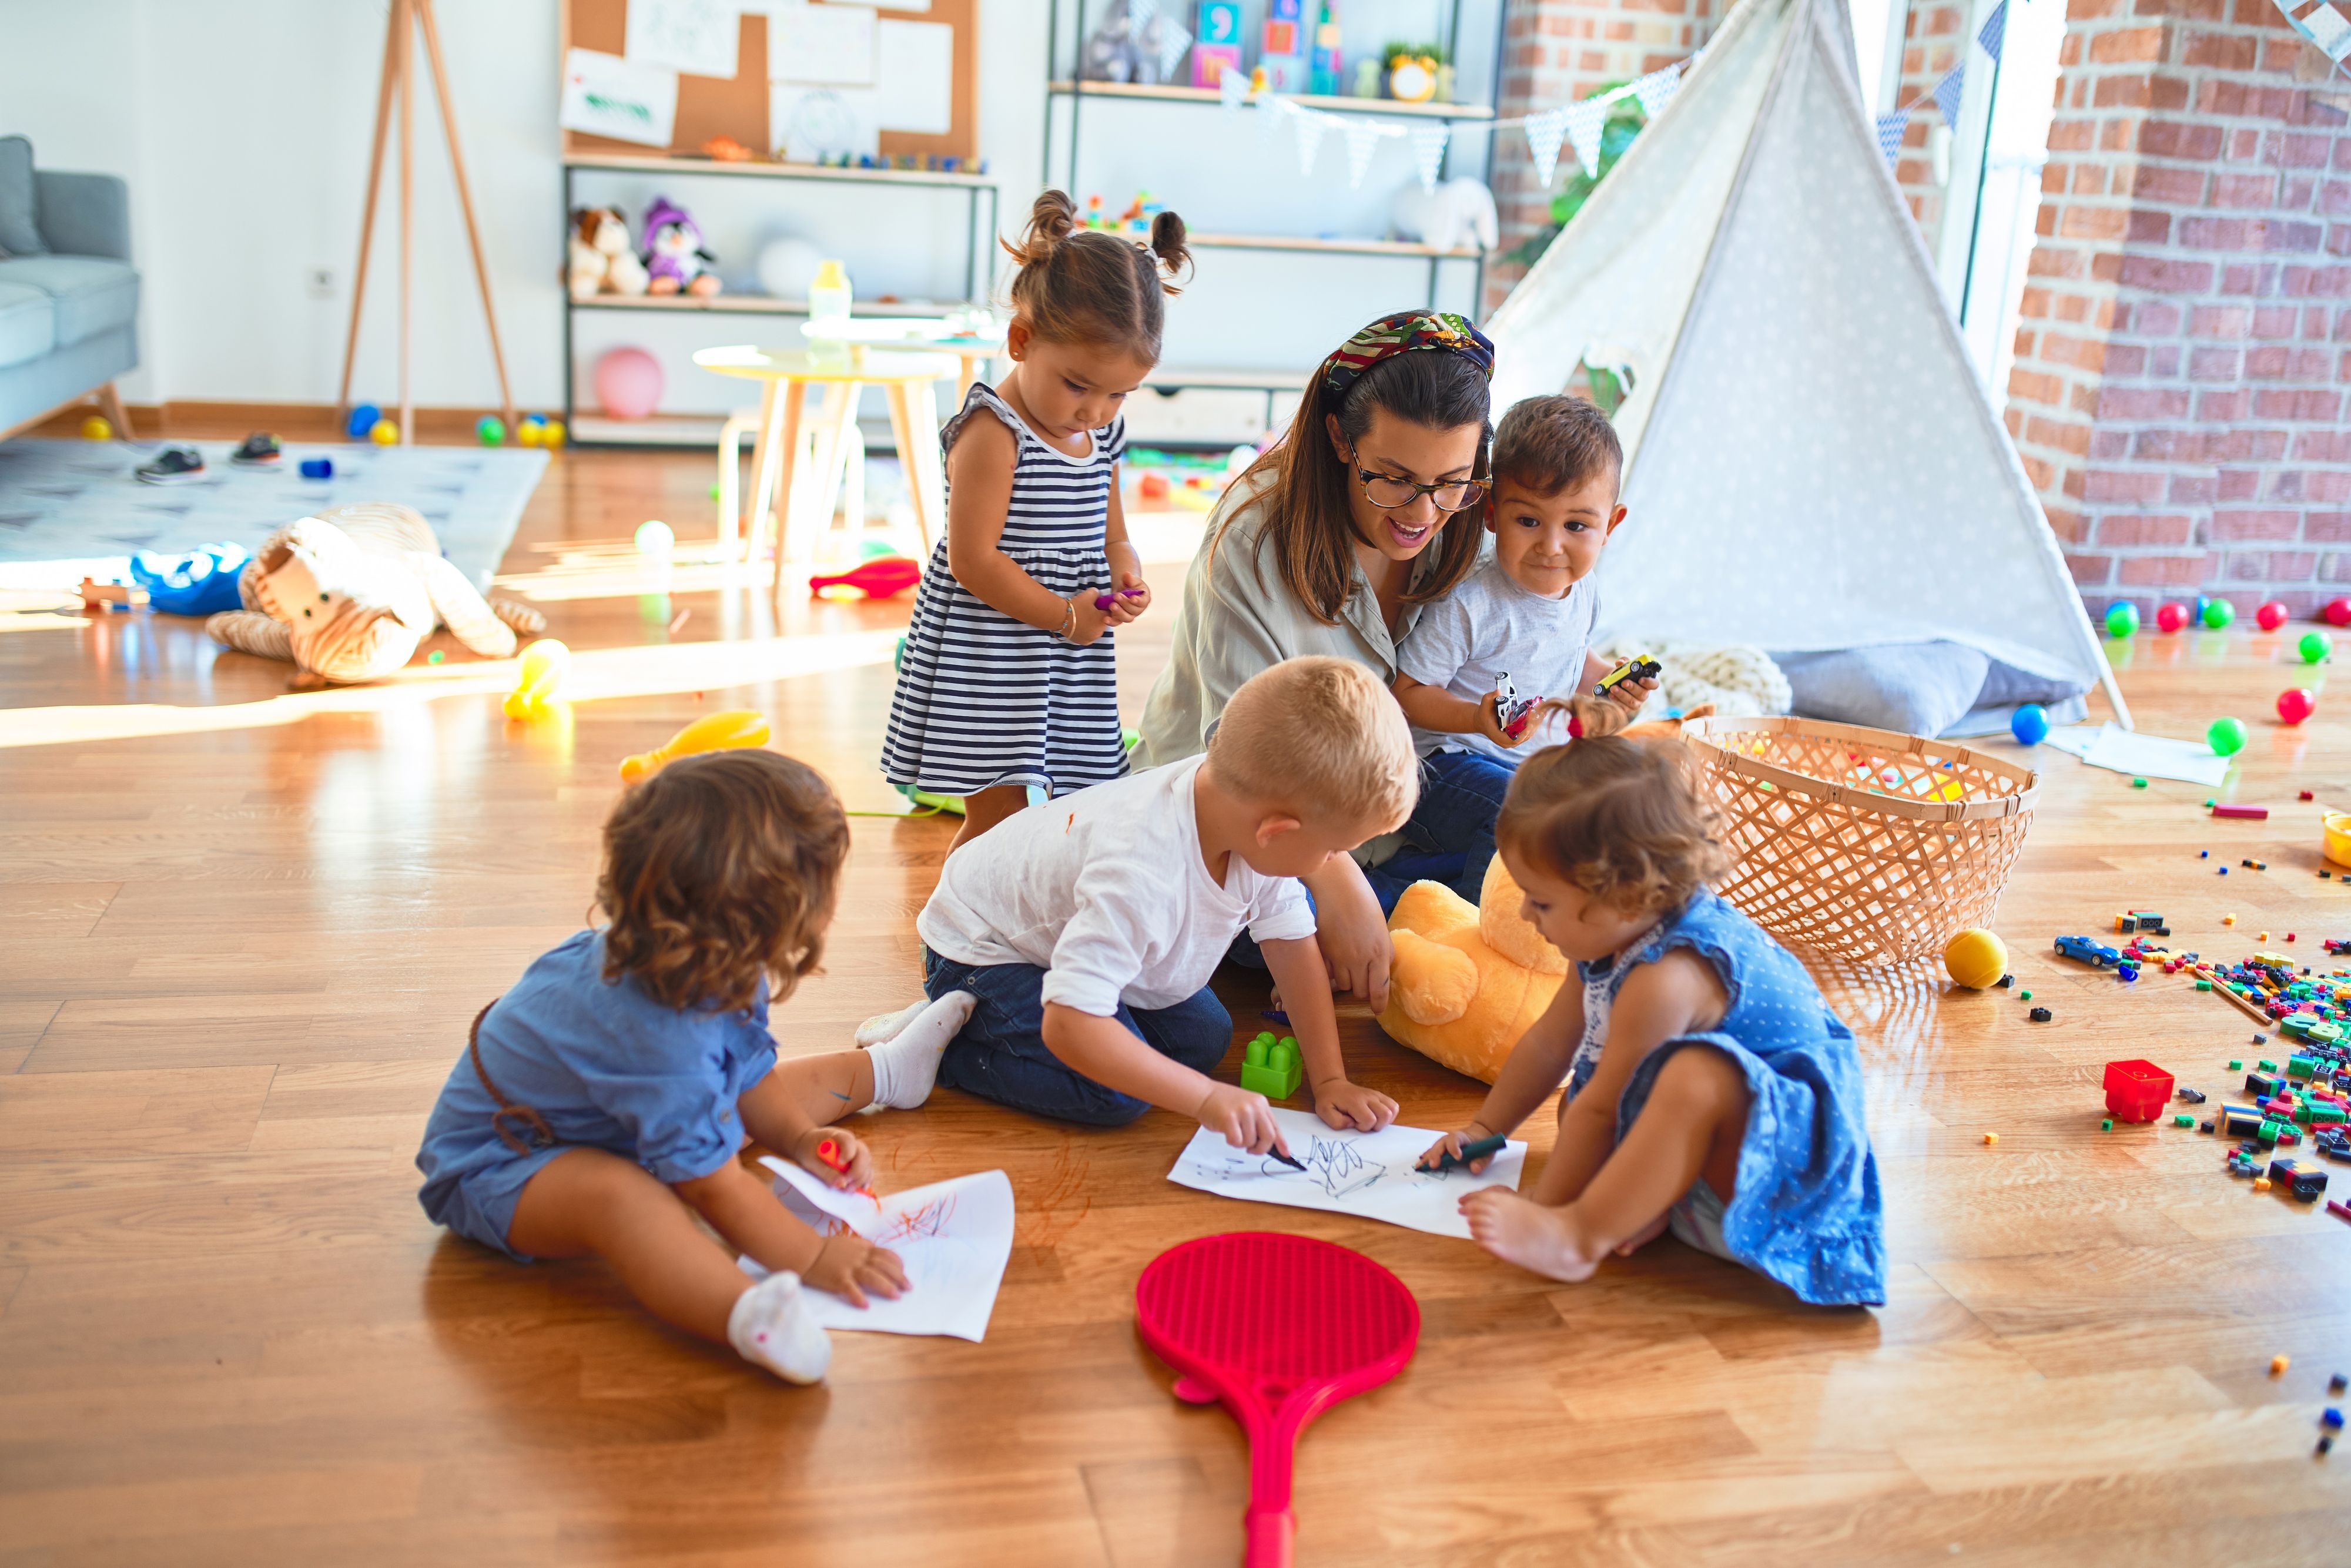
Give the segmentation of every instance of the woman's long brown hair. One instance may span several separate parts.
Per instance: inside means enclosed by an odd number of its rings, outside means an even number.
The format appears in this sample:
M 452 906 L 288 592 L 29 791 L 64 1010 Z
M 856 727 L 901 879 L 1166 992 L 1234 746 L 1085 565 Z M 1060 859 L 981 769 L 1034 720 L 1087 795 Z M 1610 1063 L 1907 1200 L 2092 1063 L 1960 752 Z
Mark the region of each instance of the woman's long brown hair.
M 1468 359 L 1439 350 L 1420 350 L 1395 355 L 1366 371 L 1341 395 L 1332 395 L 1319 373 L 1301 399 L 1289 432 L 1234 482 L 1236 486 L 1263 487 L 1260 504 L 1269 508 L 1269 525 L 1262 537 L 1275 542 L 1281 576 L 1291 593 L 1326 625 L 1338 622 L 1356 569 L 1352 472 L 1332 445 L 1327 421 L 1333 415 L 1349 444 L 1360 443 L 1378 409 L 1434 431 L 1479 424 L 1481 434 L 1473 476 L 1487 478 L 1491 432 L 1489 390 L 1484 375 Z M 1484 511 L 1475 506 L 1447 517 L 1437 531 L 1435 565 L 1404 598 L 1405 603 L 1424 602 L 1447 595 L 1475 566 Z M 1219 525 L 1218 538 L 1240 509 L 1236 505 Z

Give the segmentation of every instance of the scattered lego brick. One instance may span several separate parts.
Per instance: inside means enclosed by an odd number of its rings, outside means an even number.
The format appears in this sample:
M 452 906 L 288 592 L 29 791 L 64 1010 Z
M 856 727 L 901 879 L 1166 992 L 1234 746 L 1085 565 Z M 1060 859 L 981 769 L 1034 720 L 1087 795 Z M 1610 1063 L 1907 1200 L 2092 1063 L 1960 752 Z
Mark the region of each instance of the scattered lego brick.
M 2031 1022 L 2050 1022 L 2053 1016 L 2047 1007 L 2034 1007 L 2028 1015 Z

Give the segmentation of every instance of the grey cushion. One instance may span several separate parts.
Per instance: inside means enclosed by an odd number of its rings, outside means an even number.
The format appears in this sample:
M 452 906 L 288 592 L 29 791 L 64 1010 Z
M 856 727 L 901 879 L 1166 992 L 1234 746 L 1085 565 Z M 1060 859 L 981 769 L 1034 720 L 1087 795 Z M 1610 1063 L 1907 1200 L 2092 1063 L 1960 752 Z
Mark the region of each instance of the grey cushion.
M 127 263 L 98 257 L 51 255 L 0 259 L 0 282 L 39 289 L 53 299 L 56 313 L 55 343 L 66 348 L 131 321 L 137 313 L 139 275 Z
M 1799 715 L 1928 737 L 1935 737 L 1974 707 L 1992 662 L 1981 651 L 1951 642 L 1881 645 L 1828 653 L 1773 653 L 1791 685 L 1792 712 Z
M 55 303 L 46 292 L 27 286 L 0 281 L 0 368 L 18 364 L 47 353 L 55 345 Z
M 0 137 L 0 251 L 17 256 L 46 255 L 49 249 L 37 226 L 33 152 L 30 141 L 21 136 Z

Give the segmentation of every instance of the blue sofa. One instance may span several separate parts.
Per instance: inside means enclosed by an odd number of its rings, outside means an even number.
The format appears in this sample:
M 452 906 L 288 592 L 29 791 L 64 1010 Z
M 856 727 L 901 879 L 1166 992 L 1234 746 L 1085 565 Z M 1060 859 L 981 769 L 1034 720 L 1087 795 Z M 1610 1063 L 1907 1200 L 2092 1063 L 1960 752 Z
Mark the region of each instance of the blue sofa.
M 138 365 L 137 320 L 140 279 L 131 262 L 127 186 L 116 176 L 36 171 L 28 140 L 0 136 L 0 439 L 84 397 L 96 396 L 121 434 L 129 434 L 112 382 Z

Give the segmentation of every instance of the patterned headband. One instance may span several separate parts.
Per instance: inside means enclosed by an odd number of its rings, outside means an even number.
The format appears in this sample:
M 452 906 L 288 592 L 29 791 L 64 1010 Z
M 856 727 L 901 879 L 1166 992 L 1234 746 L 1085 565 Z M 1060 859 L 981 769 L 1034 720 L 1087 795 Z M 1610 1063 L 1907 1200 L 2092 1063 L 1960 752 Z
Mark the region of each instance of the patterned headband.
M 1413 350 L 1437 350 L 1453 352 L 1473 364 L 1483 377 L 1490 380 L 1494 357 L 1493 343 L 1459 314 L 1406 311 L 1384 316 L 1357 332 L 1323 361 L 1320 374 L 1323 385 L 1333 397 L 1343 396 L 1365 371 L 1384 360 Z

